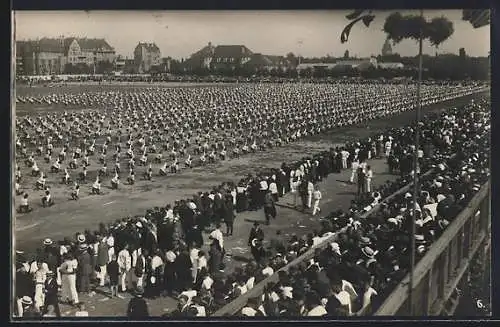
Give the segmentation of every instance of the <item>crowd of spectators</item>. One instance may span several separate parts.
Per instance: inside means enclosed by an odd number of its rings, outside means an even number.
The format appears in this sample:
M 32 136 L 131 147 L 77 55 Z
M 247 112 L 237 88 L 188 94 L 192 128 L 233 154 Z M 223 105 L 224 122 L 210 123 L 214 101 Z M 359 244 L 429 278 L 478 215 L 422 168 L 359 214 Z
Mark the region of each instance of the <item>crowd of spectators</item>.
M 277 170 L 242 180 L 238 185 L 244 187 L 265 179 L 282 181 L 279 188 L 283 194 L 292 189 L 293 175 L 316 181 L 345 167 L 342 161 L 342 151 L 367 157 L 384 155 L 387 149 L 377 145 L 377 140 L 391 140 L 388 161 L 392 163 L 393 171 L 401 173 L 401 178 L 353 201 L 350 212 L 334 212 L 325 218 L 322 230 L 300 237 L 293 235 L 287 241 L 279 234 L 271 240 L 261 261 L 252 263 L 228 276 L 224 274 L 224 246 L 220 223 L 232 208 L 239 210 L 261 207 L 260 195 L 247 190 L 238 193 L 236 185 L 224 184 L 210 192 L 160 208 L 149 209 L 144 217 L 127 218 L 107 225 L 101 224 L 96 232 L 88 230 L 59 242 L 47 239 L 34 257 L 30 258 L 20 251 L 17 255 L 18 269 L 15 289 L 19 314 L 32 312 L 33 305 L 44 313 L 49 305 L 58 307 L 57 290 L 55 298 L 44 294 L 53 280 L 62 287 L 62 300 L 78 304 L 78 293 L 91 292 L 90 280 L 96 278 L 98 286 L 111 285 L 113 295 L 118 295 L 116 291 L 144 290 L 146 298 L 177 294 L 180 306 L 173 316 L 208 315 L 242 294 L 332 233 L 346 228 L 326 250 L 318 252 L 313 260 L 280 275 L 280 283 L 267 287 L 262 297 L 251 299 L 241 314 L 247 316 L 263 314 L 269 316 L 329 315 L 334 316 L 352 314 L 384 297 L 408 270 L 408 217 L 413 209 L 411 194 L 406 194 L 384 205 L 376 215 L 359 221 L 359 214 L 368 210 L 384 197 L 409 182 L 413 171 L 411 160 L 414 125 L 399 129 L 393 129 L 365 140 L 281 167 Z M 438 117 L 427 117 L 421 127 L 422 140 L 421 171 L 435 165 L 436 172 L 422 182 L 418 204 L 418 256 L 422 255 L 476 192 L 489 175 L 489 103 L 481 101 L 445 113 Z M 216 227 L 210 234 L 210 249 L 208 253 L 202 250 L 204 221 Z M 275 178 L 284 172 L 287 178 Z
M 233 77 L 212 75 L 206 76 L 182 75 L 154 75 L 146 74 L 128 75 L 65 75 L 60 77 L 54 76 L 20 76 L 16 77 L 16 82 L 20 85 L 49 85 L 55 87 L 64 85 L 67 83 L 105 83 L 157 83 L 161 82 L 186 83 L 284 83 L 350 83 L 354 80 L 367 84 L 390 84 L 413 83 L 412 79 L 404 78 L 400 78 L 386 79 L 382 78 L 374 79 L 367 79 L 359 77 L 345 77 L 341 78 L 329 77 L 292 77 L 294 78 L 268 76 L 268 77 L 259 76 L 245 77 L 237 76 Z M 446 84 L 481 83 L 477 81 L 458 81 L 434 80 L 430 79 L 422 81 L 426 84 Z

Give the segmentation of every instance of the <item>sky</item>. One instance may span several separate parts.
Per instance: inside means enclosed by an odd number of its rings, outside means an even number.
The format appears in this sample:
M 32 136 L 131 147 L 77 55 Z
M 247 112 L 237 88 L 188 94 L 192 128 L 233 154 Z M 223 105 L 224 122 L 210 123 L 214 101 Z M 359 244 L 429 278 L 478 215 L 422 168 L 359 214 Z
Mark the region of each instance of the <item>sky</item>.
M 214 45 L 232 44 L 245 45 L 253 52 L 271 55 L 285 55 L 290 52 L 306 57 L 319 57 L 328 55 L 339 58 L 348 49 L 351 56 L 364 57 L 380 54 L 386 36 L 382 29 L 385 19 L 390 12 L 376 12 L 377 16 L 368 29 L 361 22 L 353 27 L 348 43 L 340 44 L 340 34 L 348 21 L 344 16 L 353 11 L 331 10 L 318 10 L 316 11 L 88 11 L 19 11 L 15 13 L 15 39 L 22 40 L 49 37 L 72 36 L 94 38 L 105 38 L 118 54 L 132 58 L 134 49 L 138 42 L 153 42 L 157 44 L 163 57 L 186 58 L 206 45 L 210 42 Z M 424 44 L 424 53 L 432 55 L 436 53 L 457 53 L 462 46 L 470 56 L 487 56 L 490 49 L 490 26 L 474 29 L 470 23 L 461 20 L 461 10 L 423 11 L 426 18 L 445 16 L 454 23 L 454 34 L 437 49 L 426 42 Z M 415 56 L 418 51 L 418 44 L 410 39 L 393 46 L 393 51 L 405 56 Z M 413 13 L 403 9 L 402 14 Z

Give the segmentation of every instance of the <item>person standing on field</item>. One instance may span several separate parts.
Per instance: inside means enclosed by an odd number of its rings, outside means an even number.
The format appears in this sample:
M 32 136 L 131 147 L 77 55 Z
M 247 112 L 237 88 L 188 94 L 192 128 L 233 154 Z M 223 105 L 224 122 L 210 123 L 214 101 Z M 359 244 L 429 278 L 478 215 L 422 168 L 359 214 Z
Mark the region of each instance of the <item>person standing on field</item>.
M 99 284 L 101 287 L 105 285 L 106 279 L 108 274 L 107 273 L 107 265 L 109 261 L 109 249 L 106 238 L 101 238 L 98 246 L 97 253 L 97 264 L 99 267 L 99 273 L 98 275 L 100 283 Z
M 353 161 L 351 165 L 352 171 L 351 176 L 349 181 L 352 185 L 354 183 L 354 179 L 358 170 L 359 166 L 359 161 L 357 157 L 353 160 Z
M 321 211 L 321 210 L 319 206 L 320 201 L 322 198 L 322 194 L 318 186 L 316 186 L 314 191 L 313 194 L 313 201 L 314 199 L 312 215 L 316 215 L 316 213 Z
M 126 246 L 118 253 L 118 263 L 120 270 L 121 289 L 122 293 L 127 291 L 127 285 L 130 289 L 131 287 L 131 276 L 130 276 L 132 265 L 132 259 L 130 253 L 128 249 L 128 245 L 124 245 Z
M 314 186 L 313 182 L 309 179 L 307 185 L 307 209 L 311 209 L 312 205 L 312 198 L 314 190 L 315 189 Z
M 264 200 L 264 211 L 265 215 L 266 223 L 268 226 L 270 224 L 270 220 L 271 218 L 275 219 L 276 217 L 276 212 L 275 201 L 270 190 L 268 190 L 265 195 Z
M 111 259 L 111 260 L 107 265 L 106 271 L 109 276 L 110 288 L 111 293 L 111 297 L 118 297 L 118 288 L 120 273 L 120 268 L 115 254 L 112 254 Z

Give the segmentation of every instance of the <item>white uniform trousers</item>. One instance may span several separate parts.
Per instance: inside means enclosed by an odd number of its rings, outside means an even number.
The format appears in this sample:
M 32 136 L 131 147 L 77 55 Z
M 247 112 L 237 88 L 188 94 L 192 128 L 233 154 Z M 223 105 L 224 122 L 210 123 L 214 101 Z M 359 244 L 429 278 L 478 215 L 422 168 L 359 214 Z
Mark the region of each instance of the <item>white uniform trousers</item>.
M 319 206 L 320 200 L 321 199 L 316 199 L 315 201 L 314 199 L 313 210 L 312 215 L 315 215 L 316 213 L 321 211 Z

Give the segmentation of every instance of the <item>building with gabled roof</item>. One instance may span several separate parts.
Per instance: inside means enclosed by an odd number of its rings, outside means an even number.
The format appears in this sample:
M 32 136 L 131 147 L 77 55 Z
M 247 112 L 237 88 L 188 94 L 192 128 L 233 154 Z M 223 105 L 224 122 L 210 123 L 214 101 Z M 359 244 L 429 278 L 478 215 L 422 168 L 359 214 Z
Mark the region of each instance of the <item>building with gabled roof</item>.
M 209 41 L 208 45 L 193 53 L 184 63 L 185 70 L 210 69 L 234 69 L 241 66 L 250 61 L 253 54 L 245 45 L 222 45 L 214 46 Z
M 216 69 L 227 68 L 231 68 L 233 69 L 246 63 L 250 60 L 253 53 L 246 46 L 242 45 L 220 45 L 215 48 L 212 60 L 212 68 Z
M 96 64 L 104 62 L 113 63 L 116 57 L 114 48 L 111 47 L 104 39 L 88 38 L 77 38 L 71 37 L 64 40 L 64 51 L 67 58 L 67 63 L 74 65 L 83 64 L 90 66 L 95 66 Z
M 158 46 L 154 43 L 139 42 L 134 51 L 134 61 L 136 66 L 139 73 L 145 73 L 150 71 L 152 67 L 161 65 L 161 52 Z
M 47 75 L 64 73 L 67 69 L 66 64 L 94 67 L 103 62 L 113 63 L 115 58 L 115 50 L 107 43 L 105 39 L 66 37 L 68 38 L 61 37 L 59 38 L 43 38 L 35 40 L 20 41 L 16 41 L 16 56 L 21 59 L 15 61 L 22 62 L 24 74 L 37 75 Z

